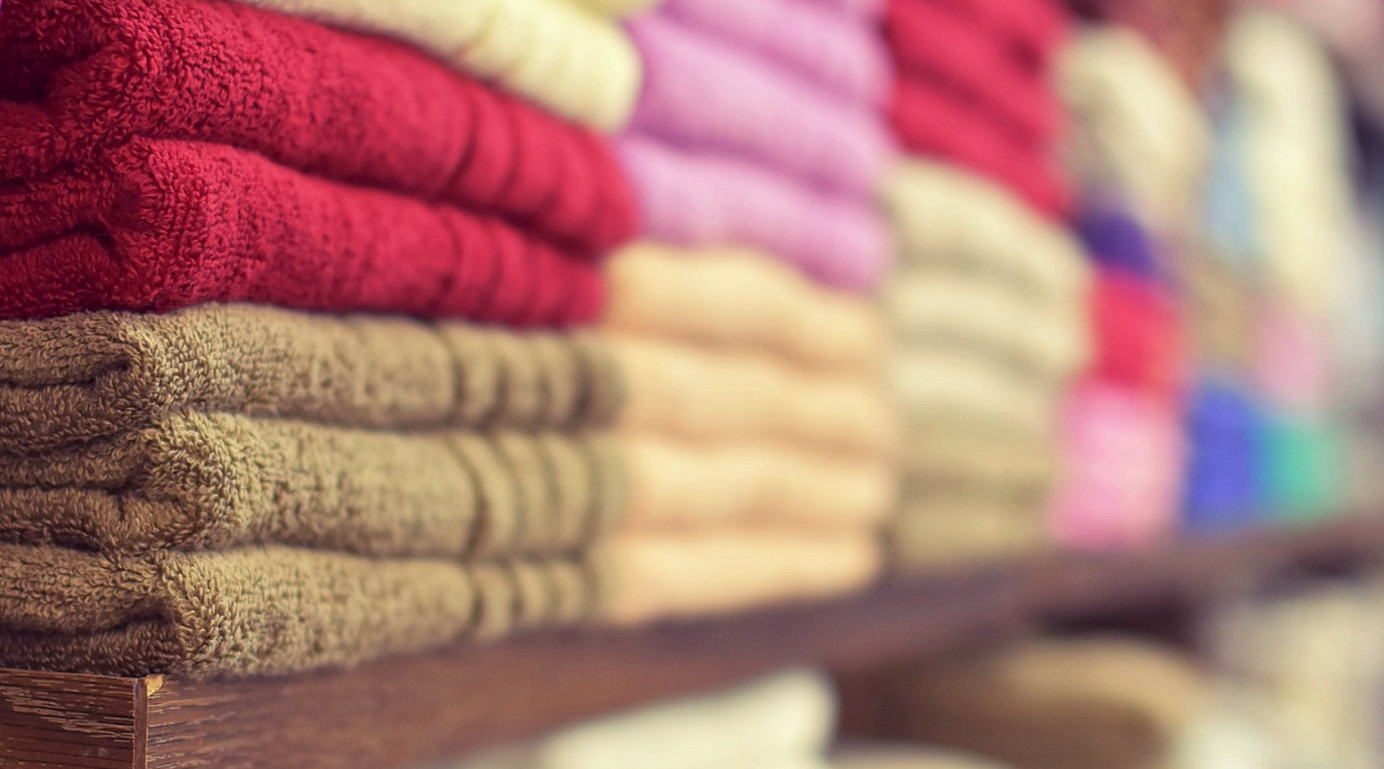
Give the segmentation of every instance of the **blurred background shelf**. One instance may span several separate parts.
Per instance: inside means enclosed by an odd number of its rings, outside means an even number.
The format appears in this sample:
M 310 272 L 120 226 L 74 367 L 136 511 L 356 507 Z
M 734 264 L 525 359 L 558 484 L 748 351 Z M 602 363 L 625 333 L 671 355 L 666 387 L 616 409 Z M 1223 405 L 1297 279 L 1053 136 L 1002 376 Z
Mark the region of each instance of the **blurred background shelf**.
M 383 661 L 348 670 L 244 681 L 202 682 L 159 677 L 133 679 L 9 670 L 0 672 L 0 766 L 17 769 L 64 767 L 178 769 L 189 767 L 336 767 L 349 756 L 352 765 L 401 768 L 542 731 L 571 722 L 662 698 L 704 691 L 780 667 L 810 662 L 848 673 L 906 657 L 940 653 L 1064 622 L 1185 613 L 1304 574 L 1365 571 L 1384 559 L 1384 520 L 1352 516 L 1320 525 L 1284 528 L 1118 556 L 1065 556 L 992 569 L 895 580 L 861 596 L 753 615 L 632 631 L 591 630 Z

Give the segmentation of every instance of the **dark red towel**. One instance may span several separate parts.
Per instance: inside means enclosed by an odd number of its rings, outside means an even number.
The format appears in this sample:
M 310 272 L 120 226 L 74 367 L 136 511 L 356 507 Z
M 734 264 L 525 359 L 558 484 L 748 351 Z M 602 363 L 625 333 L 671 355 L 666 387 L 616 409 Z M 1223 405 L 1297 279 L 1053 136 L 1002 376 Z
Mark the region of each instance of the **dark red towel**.
M 1176 304 L 1170 294 L 1158 285 L 1117 269 L 1101 268 L 1092 287 L 1091 306 L 1094 340 L 1093 374 L 1101 379 L 1111 380 L 1161 398 L 1170 399 L 1178 397 L 1187 385 L 1190 374 L 1190 351 Z
M 992 178 L 1023 196 L 1038 209 L 1055 218 L 1062 218 L 1069 212 L 1071 201 L 1070 191 L 1048 147 L 1042 143 L 1022 143 L 996 125 L 987 114 L 933 86 L 906 80 L 896 80 L 891 100 L 889 118 L 904 146 L 915 152 L 948 160 Z
M 162 312 L 207 301 L 248 301 L 321 311 L 365 310 L 429 316 L 452 316 L 517 325 L 557 325 L 594 319 L 604 298 L 601 277 L 594 263 L 571 258 L 495 218 L 390 193 L 342 185 L 284 168 L 252 153 L 216 144 L 136 139 L 81 166 L 38 181 L 13 183 L 0 190 L 0 318 L 41 317 L 102 308 Z
M 1058 96 L 1045 75 L 1007 52 L 1002 36 L 943 3 L 930 0 L 891 0 L 887 8 L 886 30 L 900 78 L 919 80 L 947 90 L 984 111 L 1022 142 L 1051 142 L 1060 122 L 1061 107 Z
M 32 178 L 139 136 L 216 142 L 258 152 L 281 164 L 335 180 L 377 187 L 495 214 L 586 253 L 600 253 L 634 235 L 638 218 L 632 193 L 604 138 L 494 91 L 399 43 L 334 29 L 241 4 L 216 0 L 4 0 L 0 18 L 0 107 L 0 181 Z

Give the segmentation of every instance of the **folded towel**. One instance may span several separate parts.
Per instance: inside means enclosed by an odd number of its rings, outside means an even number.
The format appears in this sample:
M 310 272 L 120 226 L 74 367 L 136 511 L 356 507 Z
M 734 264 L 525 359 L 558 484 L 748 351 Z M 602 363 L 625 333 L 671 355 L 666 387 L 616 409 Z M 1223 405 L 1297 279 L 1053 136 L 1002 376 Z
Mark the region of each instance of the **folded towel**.
M 639 624 L 655 620 L 737 612 L 772 604 L 836 597 L 865 587 L 878 573 L 882 559 L 874 530 L 861 528 L 858 533 L 835 532 L 825 535 L 806 534 L 797 529 L 742 528 L 732 527 L 696 533 L 618 535 L 598 546 L 593 557 L 598 568 L 603 602 L 598 612 L 603 620 L 622 625 Z
M 643 222 L 641 232 L 648 237 L 683 246 L 746 246 L 762 249 L 796 266 L 811 277 L 838 288 L 868 292 L 880 283 L 894 260 L 891 231 L 869 206 L 848 197 L 826 193 L 752 163 L 709 153 L 692 154 L 643 138 L 627 136 L 616 144 L 640 199 Z
M 891 363 L 892 381 L 907 429 L 936 420 L 963 420 L 975 426 L 1014 431 L 1036 436 L 1051 435 L 1056 420 L 1058 389 L 1055 383 L 1017 373 L 982 351 L 918 347 L 897 350 Z
M 238 3 L 213 0 L 9 0 L 0 19 L 0 69 L 13 74 L 1 87 L 0 128 L 0 179 L 32 178 L 100 155 L 135 136 L 231 144 L 308 173 L 491 212 L 586 252 L 599 252 L 624 240 L 636 226 L 633 198 L 603 139 L 457 74 L 420 53 L 384 39 L 355 35 Z
M 924 0 L 933 3 L 947 5 L 966 17 L 969 23 L 986 28 L 992 34 L 1007 38 L 1013 55 L 1043 70 L 1066 41 L 1071 23 L 1067 8 L 1054 0 Z M 896 3 L 915 5 L 919 0 L 889 0 Z
M 1044 498 L 1031 496 L 1025 497 L 990 490 L 973 490 L 968 492 L 948 491 L 910 494 L 902 504 L 898 515 L 890 524 L 887 541 L 891 560 L 899 572 L 942 570 L 1009 563 L 1051 551 L 1051 542 L 1043 516 Z
M 273 547 L 194 553 L 165 551 L 138 558 L 116 559 L 58 548 L 0 545 L 0 665 L 131 676 L 159 673 L 209 677 L 290 673 L 325 666 L 349 665 L 374 657 L 415 652 L 475 637 L 493 637 L 514 628 L 569 624 L 587 616 L 595 599 L 590 575 L 579 561 L 477 564 L 421 559 L 371 560 L 349 555 Z
M 1076 228 L 1091 257 L 1099 264 L 1150 281 L 1155 281 L 1167 275 L 1171 267 L 1146 226 L 1122 207 L 1108 204 L 1094 203 L 1085 205 L 1076 218 Z
M 979 347 L 998 356 L 1028 374 L 1060 381 L 1075 372 L 1088 361 L 1090 339 L 1089 316 L 1081 306 L 1015 289 L 1014 285 L 950 269 L 907 268 L 885 285 L 884 301 L 894 326 L 897 347 L 960 345 Z
M 641 65 L 636 49 L 618 27 L 582 10 L 569 0 L 508 0 L 439 4 L 415 0 L 383 6 L 363 0 L 248 0 L 251 4 L 337 26 L 399 38 L 417 46 L 457 68 L 491 80 L 569 118 L 608 130 L 621 128 L 629 116 L 638 93 Z
M 873 22 L 879 19 L 883 13 L 885 0 L 807 0 L 813 3 L 842 13 L 849 14 L 867 22 Z
M 731 0 L 667 0 L 659 7 L 662 12 L 691 26 L 715 32 L 787 67 L 844 98 L 868 105 L 882 104 L 892 75 L 888 52 L 872 26 L 841 8 L 833 8 L 806 0 L 760 0 L 754 4 Z
M 886 334 L 881 315 L 866 300 L 817 286 L 770 256 L 746 249 L 726 248 L 680 249 L 647 241 L 634 244 L 617 253 L 606 265 L 609 288 L 603 325 L 614 331 L 648 335 L 728 349 L 742 349 L 776 353 L 806 367 L 852 373 L 874 370 L 881 366 L 887 351 Z
M 1175 299 L 1166 289 L 1115 269 L 1100 269 L 1092 287 L 1091 304 L 1093 335 L 1092 375 L 1167 399 L 1175 399 L 1188 384 L 1192 364 L 1183 325 Z
M 1061 105 L 1057 93 L 1039 70 L 1016 57 L 1004 38 L 967 14 L 963 3 L 910 0 L 894 0 L 888 4 L 886 32 L 901 78 L 916 80 L 951 94 L 955 98 L 982 110 L 1008 132 L 1014 140 L 1031 146 L 1054 142 L 1061 118 Z
M 1173 265 L 1186 320 L 1194 359 L 1201 365 L 1239 371 L 1249 370 L 1252 366 L 1254 342 L 1254 304 L 1257 297 L 1249 275 L 1223 260 L 1220 253 L 1189 247 L 1181 247 L 1175 250 Z M 1367 292 L 1372 282 L 1367 281 L 1362 286 Z
M 865 530 L 886 518 L 897 494 L 898 477 L 892 465 L 882 461 L 825 455 L 789 447 L 742 441 L 704 447 L 653 436 L 622 435 L 617 442 L 628 465 L 629 501 L 621 519 L 621 529 L 660 534 L 697 536 L 711 527 L 761 528 L 769 525 L 828 536 L 847 530 Z
M 1254 346 L 1252 367 L 1255 389 L 1273 407 L 1296 413 L 1325 413 L 1330 409 L 1333 389 L 1330 342 L 1325 323 L 1300 309 L 1281 301 L 1260 302 L 1253 319 Z
M 647 10 L 652 6 L 656 4 L 661 0 L 566 0 L 599 13 L 612 16 L 630 16 Z
M 1276 518 L 1288 520 L 1312 520 L 1338 511 L 1346 495 L 1345 458 L 1346 443 L 1342 427 L 1329 418 L 1271 412 L 1266 415 L 1261 428 L 1264 445 L 1262 476 L 1264 480 L 1267 504 Z
M 541 333 L 520 334 L 454 323 L 434 325 L 388 317 L 311 315 L 255 305 L 203 305 L 167 315 L 93 313 L 40 321 L 0 322 L 0 454 L 28 454 L 139 429 L 184 411 L 248 413 L 340 426 L 394 429 L 438 429 L 450 427 L 575 430 L 611 424 L 623 399 L 623 379 L 605 345 L 591 336 Z
M 860 104 L 834 98 L 833 94 L 743 46 L 678 21 L 673 15 L 656 13 L 631 21 L 630 30 L 645 59 L 645 84 L 629 127 L 639 134 L 659 138 L 686 149 L 713 151 L 771 165 L 807 181 L 856 196 L 871 197 L 892 154 L 891 142 L 882 116 Z
M 1236 530 L 1255 524 L 1267 507 L 1261 476 L 1264 451 L 1260 432 L 1263 416 L 1252 396 L 1240 383 L 1217 377 L 1204 376 L 1189 393 L 1186 420 L 1187 442 L 1187 468 L 1182 494 L 1182 528 L 1193 533 L 1216 533 Z
M 1056 297 L 1059 302 L 1076 305 L 1089 284 L 1090 267 L 1079 245 L 1067 232 L 1036 214 L 1009 191 L 987 179 L 960 168 L 914 158 L 899 163 L 890 174 L 885 190 L 885 203 L 899 233 L 901 254 L 905 263 L 959 262 L 969 268 L 1007 274 L 1045 296 Z
M 1042 496 L 1051 488 L 1057 478 L 1061 464 L 1047 436 L 1026 435 L 1020 432 L 978 428 L 961 419 L 944 419 L 913 427 L 902 448 L 900 466 L 903 473 L 903 498 L 910 499 L 917 493 L 937 494 L 946 492 L 993 491 L 1013 495 Z
M 445 432 L 408 434 L 338 428 L 233 415 L 191 413 L 162 419 L 150 427 L 72 448 L 12 457 L 0 464 L 0 539 L 129 553 L 159 548 L 219 549 L 248 544 L 279 544 L 373 555 L 449 557 L 567 552 L 614 526 L 625 507 L 625 467 L 614 445 L 596 435 Z
M 896 443 L 895 415 L 887 394 L 882 370 L 865 371 L 855 375 L 815 372 L 787 365 L 772 356 L 746 351 L 731 351 L 670 342 L 653 337 L 615 335 L 607 339 L 628 382 L 629 396 L 616 424 L 626 431 L 663 434 L 706 445 L 741 439 L 762 441 L 830 453 L 882 458 L 890 454 Z
M 564 324 L 593 318 L 599 311 L 604 289 L 595 267 L 523 234 L 499 220 L 388 193 L 346 186 L 297 173 L 253 154 L 222 145 L 138 139 L 102 155 L 97 163 L 59 172 L 45 180 L 0 187 L 0 250 L 0 289 L 0 318 L 37 317 L 98 309 L 164 311 L 208 301 L 250 301 L 316 310 L 365 310 L 492 320 L 518 325 Z
M 853 744 L 835 754 L 831 763 L 837 769 L 1006 769 L 1005 765 L 993 762 L 977 755 L 914 746 L 903 743 L 896 744 L 881 743 L 877 744 Z

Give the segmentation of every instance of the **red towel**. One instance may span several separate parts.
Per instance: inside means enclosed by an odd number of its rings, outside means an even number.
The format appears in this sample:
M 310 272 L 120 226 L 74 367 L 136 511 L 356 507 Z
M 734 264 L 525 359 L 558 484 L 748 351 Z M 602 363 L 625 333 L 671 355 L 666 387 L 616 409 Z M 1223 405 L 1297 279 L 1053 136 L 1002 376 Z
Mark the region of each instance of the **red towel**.
M 886 30 L 892 52 L 900 70 L 899 77 L 934 84 L 982 110 L 1021 142 L 1045 143 L 1054 139 L 1060 120 L 1061 107 L 1057 95 L 1043 74 L 1007 50 L 1003 37 L 943 3 L 917 0 L 893 0 L 888 7 Z
M 1191 363 L 1189 347 L 1174 298 L 1161 287 L 1119 270 L 1100 269 L 1093 285 L 1090 302 L 1095 339 L 1095 353 L 1091 372 L 1094 377 L 1134 389 L 1158 398 L 1173 399 L 1180 397 L 1189 380 Z
M 568 257 L 497 219 L 398 195 L 337 184 L 278 166 L 257 155 L 222 145 L 136 139 L 77 169 L 60 172 L 44 180 L 6 185 L 0 192 L 0 302 L 2 318 L 41 317 L 102 308 L 162 312 L 207 301 L 248 301 L 321 311 L 359 310 L 460 317 L 519 325 L 553 325 L 593 319 L 600 309 L 604 290 L 596 265 Z
M 601 252 L 633 236 L 638 218 L 632 193 L 603 137 L 567 123 L 465 77 L 411 49 L 388 40 L 349 33 L 236 3 L 213 0 L 4 0 L 0 25 L 0 96 L 11 101 L 0 104 L 0 180 L 30 179 L 138 136 L 216 142 L 258 152 L 286 166 L 340 181 L 377 187 L 496 214 L 584 252 Z
M 1068 36 L 1070 25 L 1067 8 L 1054 0 L 926 0 L 935 3 L 948 6 L 963 14 L 975 24 L 982 26 L 993 33 L 1007 39 L 1007 47 L 1030 64 L 1042 70 L 1047 70 L 1056 54 Z

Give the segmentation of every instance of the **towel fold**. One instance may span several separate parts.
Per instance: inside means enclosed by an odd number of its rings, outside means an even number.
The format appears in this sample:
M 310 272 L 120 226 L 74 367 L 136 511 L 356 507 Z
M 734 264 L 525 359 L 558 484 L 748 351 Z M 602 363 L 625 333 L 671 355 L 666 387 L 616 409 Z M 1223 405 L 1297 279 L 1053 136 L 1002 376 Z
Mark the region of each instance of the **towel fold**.
M 832 765 L 837 769 L 1010 769 L 1006 766 L 975 755 L 948 751 L 927 747 L 919 747 L 904 743 L 893 744 L 887 743 L 872 744 L 867 743 L 848 746 L 834 755 Z
M 896 351 L 891 364 L 893 386 L 908 430 L 932 420 L 964 419 L 974 426 L 1014 431 L 1036 436 L 1051 435 L 1056 418 L 1058 389 L 1055 383 L 1021 375 L 980 351 L 930 348 L 911 348 Z M 907 431 L 903 440 L 909 440 Z
M 990 491 L 1041 498 L 1056 481 L 1061 464 L 1046 436 L 1027 435 L 1010 431 L 979 429 L 958 419 L 936 421 L 913 428 L 902 448 L 900 465 L 903 475 L 902 498 L 911 499 L 918 494 L 930 494 Z
M 493 81 L 569 118 L 611 131 L 625 125 L 639 91 L 641 64 L 636 49 L 617 26 L 583 10 L 570 0 L 506 0 L 441 4 L 416 0 L 381 5 L 365 0 L 247 0 L 253 5 L 350 29 L 396 37 L 429 52 L 455 68 Z M 602 4 L 597 0 L 585 0 L 592 5 Z
M 862 105 L 842 99 L 734 41 L 702 31 L 670 14 L 654 13 L 631 22 L 631 32 L 645 58 L 646 77 L 643 90 L 630 124 L 631 130 L 691 150 L 709 150 L 773 166 L 798 178 L 855 196 L 871 196 L 891 155 L 890 139 L 881 116 Z
M 871 25 L 839 8 L 832 8 L 806 0 L 760 0 L 754 4 L 733 0 L 666 0 L 660 7 L 661 12 L 691 26 L 714 32 L 806 77 L 843 98 L 866 105 L 881 105 L 892 76 L 887 50 Z
M 904 263 L 956 262 L 972 268 L 1008 275 L 1042 295 L 1070 305 L 1079 303 L 1090 281 L 1090 267 L 1078 243 L 1061 228 L 1039 216 L 1008 190 L 974 173 L 938 162 L 910 159 L 898 164 L 887 179 L 884 200 L 899 233 L 901 257 Z
M 1054 0 L 923 0 L 930 3 L 945 4 L 966 17 L 970 24 L 984 27 L 992 34 L 1006 38 L 1014 55 L 1040 69 L 1046 68 L 1066 40 L 1069 32 L 1069 14 L 1066 8 Z M 910 5 L 917 4 L 920 0 L 888 0 L 895 3 Z
M 891 464 L 882 461 L 825 455 L 790 447 L 742 441 L 721 445 L 699 446 L 653 436 L 623 434 L 617 441 L 628 464 L 629 502 L 622 518 L 622 530 L 696 536 L 712 527 L 760 528 L 777 527 L 828 535 L 846 530 L 865 530 L 881 522 L 888 514 L 897 493 L 898 478 Z
M 641 232 L 647 237 L 682 246 L 746 246 L 762 249 L 801 269 L 806 274 L 833 287 L 865 292 L 880 284 L 893 261 L 893 238 L 886 224 L 864 202 L 812 188 L 753 163 L 710 153 L 693 154 L 638 136 L 625 136 L 616 144 L 639 198 L 643 220 Z
M 886 457 L 896 444 L 895 416 L 888 398 L 882 371 L 866 371 L 856 375 L 819 373 L 800 369 L 769 356 L 747 351 L 723 351 L 634 335 L 610 337 L 609 344 L 628 382 L 629 398 L 616 423 L 624 430 L 670 435 L 705 445 L 742 439 L 763 441 L 829 453 L 868 457 Z
M 858 533 L 834 532 L 828 535 L 809 535 L 794 529 L 784 530 L 728 528 L 696 533 L 619 535 L 596 548 L 603 600 L 600 617 L 623 626 L 665 619 L 737 612 L 779 603 L 804 601 L 842 595 L 864 587 L 880 571 L 881 555 L 874 530 L 861 528 Z
M 490 217 L 306 176 L 228 146 L 185 142 L 136 140 L 102 155 L 98 163 L 60 172 L 44 180 L 0 188 L 0 248 L 14 249 L 0 255 L 0 318 L 41 317 L 95 309 L 166 311 L 203 302 L 245 300 L 312 310 L 364 310 L 491 320 L 523 326 L 565 324 L 595 318 L 605 289 L 594 265 L 573 258 Z
M 681 249 L 645 240 L 622 249 L 607 262 L 608 298 L 603 325 L 621 333 L 644 334 L 726 349 L 742 349 L 776 353 L 808 368 L 853 373 L 879 369 L 887 352 L 885 328 L 880 314 L 865 300 L 815 285 L 767 254 L 740 248 Z
M 295 169 L 349 183 L 378 186 L 414 196 L 495 213 L 585 252 L 601 252 L 631 235 L 636 222 L 632 196 L 604 141 L 454 72 L 422 54 L 382 38 L 360 36 L 237 3 L 212 0 L 10 0 L 0 18 L 0 70 L 12 73 L 0 91 L 0 145 L 0 179 L 31 178 L 97 157 L 134 137 L 197 140 L 236 146 Z
M 564 0 L 587 8 L 596 12 L 612 16 L 630 16 L 644 11 L 656 4 L 660 0 Z
M 579 429 L 610 425 L 623 399 L 623 379 L 603 342 L 583 334 L 515 333 L 455 323 L 434 325 L 387 317 L 309 315 L 258 305 L 203 305 L 163 316 L 102 312 L 46 320 L 0 322 L 0 455 L 38 452 L 135 430 L 185 411 L 238 412 L 350 427 L 409 429 L 468 427 Z
M 232 415 L 190 413 L 161 420 L 152 426 L 74 448 L 12 457 L 0 464 L 0 538 L 13 542 L 63 545 L 120 553 L 172 548 L 189 550 L 220 549 L 249 544 L 279 544 L 373 555 L 451 557 L 568 552 L 614 526 L 625 507 L 625 466 L 613 443 L 596 435 L 446 432 L 410 434 L 337 428 Z
M 0 665 L 126 676 L 169 673 L 199 677 L 242 676 L 296 672 L 324 666 L 349 665 L 376 657 L 414 652 L 475 637 L 492 637 L 519 628 L 570 624 L 588 615 L 595 601 L 590 572 L 577 560 L 467 564 L 425 559 L 371 560 L 349 555 L 272 547 L 196 553 L 164 551 L 137 558 L 116 559 L 58 548 L 0 545 Z
M 974 490 L 966 492 L 946 491 L 910 494 L 890 526 L 887 539 L 891 559 L 899 572 L 941 570 L 1011 563 L 1049 551 L 1051 542 L 1043 516 L 1044 499 L 1040 497 L 1021 497 L 991 490 Z

